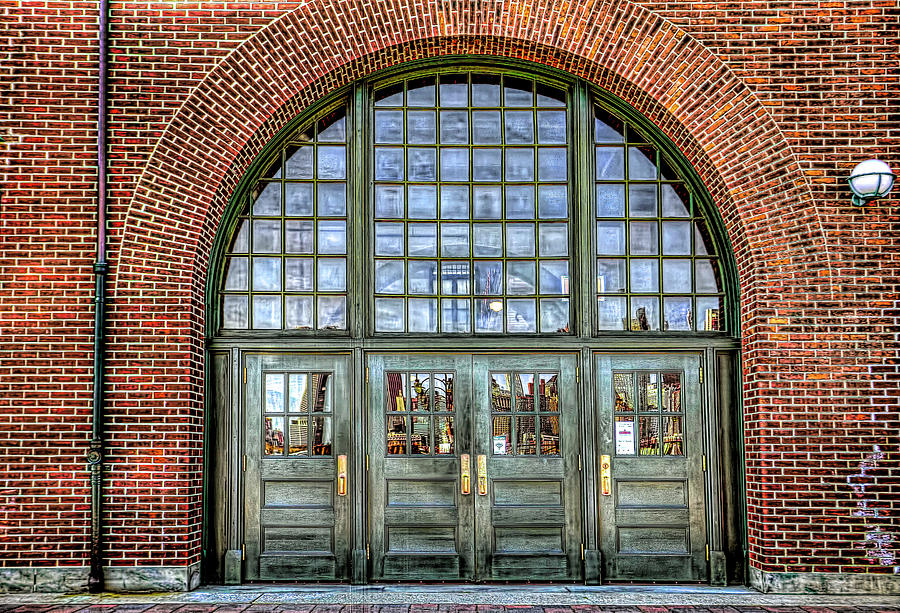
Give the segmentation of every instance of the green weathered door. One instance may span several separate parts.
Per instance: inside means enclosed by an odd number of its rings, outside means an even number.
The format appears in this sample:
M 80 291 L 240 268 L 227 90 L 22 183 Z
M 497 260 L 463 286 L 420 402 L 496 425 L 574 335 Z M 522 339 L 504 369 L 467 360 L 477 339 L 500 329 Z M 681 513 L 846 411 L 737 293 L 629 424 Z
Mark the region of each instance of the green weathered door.
M 370 574 L 374 580 L 471 580 L 475 577 L 474 560 L 473 508 L 470 480 L 468 494 L 464 492 L 464 481 L 461 477 L 461 457 L 472 454 L 470 410 L 471 384 L 471 357 L 451 355 L 438 357 L 406 354 L 373 356 L 368 361 L 369 419 L 369 520 Z
M 580 472 L 579 468 L 581 431 L 574 355 L 545 355 L 474 356 L 474 466 L 477 576 L 482 580 L 576 580 L 582 577 L 581 544 Z
M 600 528 L 603 580 L 703 581 L 707 579 L 705 490 L 703 475 L 703 447 L 699 356 L 687 354 L 610 355 L 599 353 L 596 357 L 596 402 L 598 434 Z M 604 482 L 604 461 L 609 463 L 608 481 Z
M 272 354 L 246 356 L 244 453 L 245 457 L 244 486 L 245 499 L 244 522 L 245 557 L 244 578 L 248 580 L 337 580 L 347 578 L 349 566 L 349 486 L 345 477 L 339 481 L 339 466 L 342 472 L 349 449 L 350 377 L 349 356 L 321 355 Z

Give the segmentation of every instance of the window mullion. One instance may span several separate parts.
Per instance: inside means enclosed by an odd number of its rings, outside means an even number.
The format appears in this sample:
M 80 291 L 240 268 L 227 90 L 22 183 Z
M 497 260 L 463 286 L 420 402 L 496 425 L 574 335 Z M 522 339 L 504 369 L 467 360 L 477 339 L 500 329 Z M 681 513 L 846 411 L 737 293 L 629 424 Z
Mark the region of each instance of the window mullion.
M 571 139 L 573 155 L 572 184 L 572 226 L 573 248 L 570 252 L 577 282 L 571 289 L 572 315 L 574 321 L 573 332 L 583 338 L 591 337 L 595 328 L 596 292 L 595 270 L 596 266 L 594 221 L 593 116 L 589 90 L 584 82 L 578 80 L 572 89 L 571 108 Z
M 350 120 L 352 136 L 348 139 L 350 148 L 350 172 L 348 177 L 350 198 L 348 205 L 348 235 L 351 248 L 348 255 L 348 309 L 350 336 L 356 338 L 363 338 L 369 325 L 368 318 L 371 291 L 367 236 L 370 226 L 368 213 L 368 186 L 371 182 L 368 159 L 368 109 L 369 101 L 368 88 L 365 84 L 357 83 L 351 92 L 348 116 Z

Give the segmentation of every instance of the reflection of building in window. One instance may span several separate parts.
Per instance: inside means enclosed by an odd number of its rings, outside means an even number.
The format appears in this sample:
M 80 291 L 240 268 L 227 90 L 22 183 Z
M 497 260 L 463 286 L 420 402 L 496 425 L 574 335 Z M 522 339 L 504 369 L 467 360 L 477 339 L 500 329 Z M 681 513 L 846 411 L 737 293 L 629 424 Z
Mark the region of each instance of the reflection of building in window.
M 508 375 L 494 375 L 491 379 L 491 392 L 492 406 L 493 410 L 503 412 L 509 412 L 511 409 L 511 394 L 508 382 Z M 504 385 L 500 384 L 497 379 L 499 377 Z
M 279 418 L 265 418 L 265 447 L 266 455 L 279 455 L 283 454 L 284 444 L 283 420 Z

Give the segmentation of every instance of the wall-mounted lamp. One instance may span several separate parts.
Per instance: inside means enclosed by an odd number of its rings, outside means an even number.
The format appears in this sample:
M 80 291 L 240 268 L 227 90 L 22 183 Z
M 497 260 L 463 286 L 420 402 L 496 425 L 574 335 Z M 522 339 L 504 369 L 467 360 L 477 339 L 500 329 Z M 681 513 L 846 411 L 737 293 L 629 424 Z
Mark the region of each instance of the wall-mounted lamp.
M 857 206 L 862 206 L 873 200 L 884 197 L 891 191 L 895 177 L 888 165 L 879 159 L 869 159 L 858 164 L 853 170 L 847 181 L 853 193 L 852 203 Z

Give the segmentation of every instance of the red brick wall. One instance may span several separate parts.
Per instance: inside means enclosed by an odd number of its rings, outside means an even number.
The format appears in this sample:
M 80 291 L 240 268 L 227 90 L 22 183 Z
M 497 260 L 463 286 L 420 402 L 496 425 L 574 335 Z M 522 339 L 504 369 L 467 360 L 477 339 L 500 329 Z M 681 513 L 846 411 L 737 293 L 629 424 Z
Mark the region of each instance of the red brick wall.
M 748 492 L 752 565 L 764 570 L 893 572 L 900 565 L 897 490 L 900 392 L 896 334 L 898 323 L 897 195 L 861 212 L 851 208 L 841 179 L 856 161 L 877 155 L 899 169 L 896 56 L 898 13 L 895 2 L 665 3 L 554 1 L 418 3 L 398 0 L 378 2 L 112 2 L 110 74 L 110 337 L 106 524 L 111 564 L 183 565 L 199 560 L 203 389 L 203 291 L 210 243 L 230 192 L 262 145 L 295 113 L 342 83 L 406 59 L 456 53 L 491 53 L 551 64 L 597 82 L 651 117 L 683 151 L 707 183 L 731 236 L 741 277 Z M 88 480 L 83 459 L 89 434 L 95 180 L 96 3 L 0 0 L 0 40 L 10 51 L 3 63 L 2 129 L 4 168 L 0 236 L 0 565 L 83 565 L 87 563 Z

